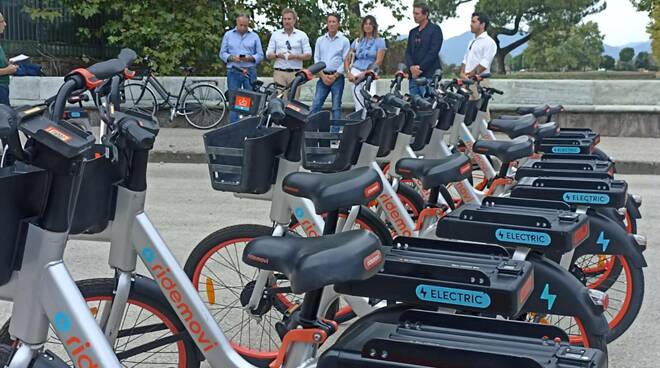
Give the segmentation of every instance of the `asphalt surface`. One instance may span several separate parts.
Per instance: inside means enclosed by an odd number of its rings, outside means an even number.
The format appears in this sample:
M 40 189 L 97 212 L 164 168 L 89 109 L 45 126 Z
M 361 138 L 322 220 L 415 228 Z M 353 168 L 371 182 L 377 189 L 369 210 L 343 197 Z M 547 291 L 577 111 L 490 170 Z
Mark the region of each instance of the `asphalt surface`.
M 213 231 L 229 225 L 244 223 L 269 224 L 267 203 L 252 200 L 238 199 L 229 194 L 212 190 L 206 165 L 196 164 L 163 164 L 153 163 L 149 171 L 149 192 L 147 202 L 147 213 L 173 251 L 178 260 L 183 263 L 194 246 L 207 235 Z M 657 190 L 660 186 L 660 176 L 636 176 L 620 176 L 628 180 L 631 192 L 642 194 L 644 199 L 642 210 L 644 217 L 639 223 L 639 233 L 648 235 L 649 245 L 645 255 L 649 265 L 645 273 L 646 293 L 643 307 L 634 325 L 618 340 L 609 346 L 610 358 L 610 367 L 620 368 L 639 367 L 660 367 L 660 350 L 656 346 L 660 341 L 660 288 L 660 273 L 656 272 L 660 261 L 659 243 L 656 236 L 660 231 L 660 194 Z M 65 262 L 75 279 L 113 276 L 106 263 L 108 244 L 82 241 L 72 241 L 66 250 Z M 0 302 L 0 320 L 4 321 L 9 316 L 10 303 Z M 139 268 L 139 272 L 144 272 L 144 268 Z

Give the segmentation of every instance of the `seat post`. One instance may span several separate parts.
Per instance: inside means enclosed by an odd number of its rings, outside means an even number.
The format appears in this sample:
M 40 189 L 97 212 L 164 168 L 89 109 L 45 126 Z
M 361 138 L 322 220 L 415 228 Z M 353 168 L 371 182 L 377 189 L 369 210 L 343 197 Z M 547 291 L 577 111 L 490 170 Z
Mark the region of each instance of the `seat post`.
M 506 178 L 508 173 L 508 170 L 511 164 L 511 162 L 506 162 L 501 165 L 500 170 L 498 176 L 501 178 Z
M 427 202 L 427 206 L 433 206 L 437 205 L 440 191 L 439 187 L 433 187 L 435 188 L 431 188 L 429 196 Z
M 323 233 L 323 235 L 328 235 L 333 234 L 336 232 L 337 222 L 338 222 L 339 210 L 334 210 L 327 213 L 327 218 L 326 216 L 325 223 Z
M 316 290 L 310 291 L 305 294 L 301 307 L 300 316 L 300 321 L 304 323 L 305 322 L 315 321 L 317 318 L 322 297 L 323 293 L 323 289 L 318 289 Z

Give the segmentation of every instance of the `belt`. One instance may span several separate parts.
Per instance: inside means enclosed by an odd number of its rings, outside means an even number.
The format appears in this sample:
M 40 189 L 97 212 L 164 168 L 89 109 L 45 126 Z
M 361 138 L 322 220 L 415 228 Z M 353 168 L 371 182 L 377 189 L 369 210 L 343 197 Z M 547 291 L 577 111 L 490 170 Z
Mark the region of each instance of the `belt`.
M 299 69 L 288 69 L 278 68 L 274 68 L 274 70 L 284 72 L 297 72 L 301 70 Z
M 336 71 L 325 71 L 324 69 L 323 73 L 327 75 L 332 75 L 336 73 Z

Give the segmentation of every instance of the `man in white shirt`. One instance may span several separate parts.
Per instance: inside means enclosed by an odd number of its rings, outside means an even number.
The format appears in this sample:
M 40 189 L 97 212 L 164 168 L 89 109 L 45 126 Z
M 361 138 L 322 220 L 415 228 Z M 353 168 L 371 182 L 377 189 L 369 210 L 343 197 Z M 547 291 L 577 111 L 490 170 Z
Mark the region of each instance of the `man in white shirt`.
M 460 69 L 460 79 L 466 79 L 485 72 L 490 72 L 491 65 L 497 51 L 497 46 L 494 40 L 486 32 L 490 22 L 489 18 L 485 13 L 476 12 L 472 14 L 471 23 L 471 32 L 475 34 L 475 38 L 469 43 L 467 50 Z M 479 97 L 475 84 L 470 88 L 473 92 L 471 99 L 478 99 Z M 488 87 L 486 79 L 481 82 L 481 86 Z
M 294 79 L 296 73 L 302 69 L 303 61 L 311 59 L 312 55 L 312 51 L 308 37 L 306 33 L 295 28 L 298 19 L 297 14 L 293 9 L 286 8 L 282 12 L 282 20 L 283 28 L 274 32 L 269 40 L 266 57 L 270 60 L 275 60 L 273 77 L 275 83 L 286 86 Z M 298 89 L 294 98 L 299 99 L 300 89 Z M 285 95 L 288 95 L 288 90 Z

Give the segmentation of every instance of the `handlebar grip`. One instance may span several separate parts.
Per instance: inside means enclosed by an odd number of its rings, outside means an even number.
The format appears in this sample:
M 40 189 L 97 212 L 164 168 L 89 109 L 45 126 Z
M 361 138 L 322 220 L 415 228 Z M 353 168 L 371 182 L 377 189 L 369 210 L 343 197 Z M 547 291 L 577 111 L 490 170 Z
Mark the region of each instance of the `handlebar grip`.
M 274 98 L 269 101 L 268 106 L 268 111 L 274 121 L 279 122 L 283 121 L 285 117 L 284 106 L 284 101 L 278 98 Z
M 316 74 L 320 72 L 324 69 L 326 68 L 326 64 L 323 62 L 319 62 L 317 63 L 316 63 L 307 68 L 308 71 L 313 74 Z
M 388 93 L 388 94 L 384 95 L 381 100 L 383 104 L 393 107 L 396 107 L 402 109 L 409 109 L 411 104 L 407 102 L 400 98 Z
M 433 105 L 433 104 L 424 98 L 418 95 L 413 95 L 411 98 L 414 106 L 418 109 L 423 110 L 428 110 L 432 109 Z
M 495 88 L 491 88 L 491 91 L 496 94 L 501 95 L 505 94 L 504 93 L 504 92 L 500 90 Z
M 132 119 L 124 121 L 121 127 L 121 130 L 134 148 L 140 150 L 148 150 L 152 148 L 155 140 L 155 135 L 140 127 L 136 121 Z

